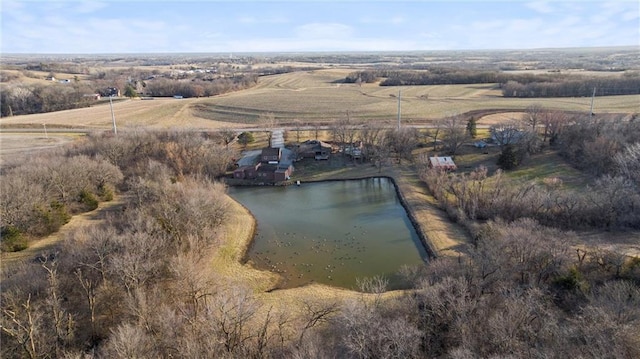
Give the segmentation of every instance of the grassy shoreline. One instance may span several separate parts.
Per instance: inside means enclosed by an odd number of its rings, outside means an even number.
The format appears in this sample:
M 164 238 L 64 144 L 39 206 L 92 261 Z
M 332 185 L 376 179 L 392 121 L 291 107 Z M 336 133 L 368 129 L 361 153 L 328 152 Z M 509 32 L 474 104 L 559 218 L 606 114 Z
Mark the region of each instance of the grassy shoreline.
M 304 171 L 295 177 L 303 183 L 337 180 L 344 180 L 377 177 L 386 177 L 392 179 L 407 211 L 428 250 L 437 256 L 460 255 L 469 241 L 467 233 L 462 227 L 448 220 L 445 213 L 436 207 L 433 199 L 427 192 L 414 169 L 408 165 L 387 166 L 380 170 L 368 164 L 353 164 L 333 167 L 329 169 Z M 295 305 L 311 298 L 318 299 L 335 300 L 358 297 L 364 295 L 358 292 L 316 283 L 289 289 L 278 289 L 279 278 L 277 274 L 256 269 L 249 262 L 245 262 L 244 257 L 253 240 L 255 232 L 256 221 L 252 214 L 242 205 L 229 197 L 232 213 L 225 227 L 225 239 L 212 261 L 213 269 L 221 275 L 248 286 L 267 303 L 276 304 Z M 384 294 L 390 297 L 398 295 L 401 291 Z

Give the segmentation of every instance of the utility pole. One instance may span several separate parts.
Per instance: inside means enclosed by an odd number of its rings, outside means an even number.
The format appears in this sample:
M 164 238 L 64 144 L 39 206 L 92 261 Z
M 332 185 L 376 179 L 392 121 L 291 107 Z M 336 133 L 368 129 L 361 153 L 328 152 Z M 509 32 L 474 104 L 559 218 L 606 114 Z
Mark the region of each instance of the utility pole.
M 594 115 L 594 100 L 596 92 L 596 87 L 594 87 L 592 96 L 591 100 L 590 113 L 590 117 L 591 119 Z
M 109 96 L 110 102 L 110 107 L 112 119 L 112 123 L 113 131 L 114 135 L 117 136 L 117 130 L 115 118 L 114 111 L 113 112 L 112 97 L 114 96 Z
M 401 89 L 399 89 L 398 96 L 398 104 L 397 123 L 397 128 L 399 132 L 401 125 Z

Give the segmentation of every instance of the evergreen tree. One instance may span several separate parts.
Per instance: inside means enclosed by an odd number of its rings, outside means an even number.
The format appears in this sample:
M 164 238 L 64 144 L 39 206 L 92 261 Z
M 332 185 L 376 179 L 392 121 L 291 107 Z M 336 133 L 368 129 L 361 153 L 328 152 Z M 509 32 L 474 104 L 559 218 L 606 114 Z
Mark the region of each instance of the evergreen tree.
M 247 145 L 255 141 L 253 134 L 250 132 L 243 132 L 239 135 L 238 136 L 238 141 L 246 150 Z
M 476 138 L 477 134 L 477 122 L 475 118 L 473 117 L 471 117 L 468 121 L 466 128 L 467 131 L 471 138 Z
M 497 164 L 499 167 L 505 170 L 510 170 L 516 168 L 518 165 L 518 159 L 514 149 L 512 145 L 508 144 L 503 147 L 501 154 L 498 159 Z
M 124 96 L 131 98 L 139 96 L 135 89 L 131 84 L 127 84 L 124 91 Z

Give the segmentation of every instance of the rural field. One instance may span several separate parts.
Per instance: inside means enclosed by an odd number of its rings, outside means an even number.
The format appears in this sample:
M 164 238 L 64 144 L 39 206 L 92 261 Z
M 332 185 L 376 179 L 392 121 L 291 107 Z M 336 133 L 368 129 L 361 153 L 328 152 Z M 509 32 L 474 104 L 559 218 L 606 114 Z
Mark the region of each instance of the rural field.
M 223 127 L 239 128 L 255 126 L 260 115 L 271 112 L 279 122 L 291 124 L 295 119 L 307 123 L 320 122 L 325 123 L 348 116 L 352 119 L 395 124 L 398 110 L 398 95 L 401 90 L 401 117 L 405 124 L 427 125 L 433 120 L 447 116 L 461 114 L 471 111 L 484 110 L 488 113 L 501 112 L 501 116 L 479 119 L 479 125 L 488 125 L 509 117 L 511 112 L 515 112 L 511 117 L 519 117 L 523 109 L 535 103 L 548 109 L 588 113 L 591 105 L 591 98 L 546 98 L 530 99 L 504 98 L 495 84 L 479 85 L 387 86 L 372 84 L 357 85 L 341 83 L 345 76 L 353 70 L 327 69 L 325 70 L 303 71 L 260 77 L 258 85 L 252 88 L 208 98 L 173 99 L 167 98 L 120 100 L 113 102 L 114 115 L 119 130 L 140 128 L 161 129 L 215 129 Z M 0 128 L 17 128 L 28 127 L 40 129 L 44 123 L 50 128 L 74 128 L 88 131 L 110 129 L 112 122 L 109 102 L 104 101 L 91 107 L 47 113 L 1 118 Z M 617 96 L 596 97 L 594 103 L 594 112 L 601 114 L 622 113 L 640 113 L 640 95 Z

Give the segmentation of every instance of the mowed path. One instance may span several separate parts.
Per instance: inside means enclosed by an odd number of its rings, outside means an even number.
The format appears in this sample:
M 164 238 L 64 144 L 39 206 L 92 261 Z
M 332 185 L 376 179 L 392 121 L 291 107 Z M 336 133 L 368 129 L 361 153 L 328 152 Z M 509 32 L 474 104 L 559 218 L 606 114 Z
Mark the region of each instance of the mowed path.
M 107 214 L 111 212 L 120 210 L 124 204 L 123 197 L 117 196 L 114 200 L 107 202 L 101 202 L 95 210 L 73 216 L 68 223 L 62 226 L 60 230 L 42 239 L 31 242 L 28 248 L 22 251 L 7 253 L 1 253 L 2 265 L 9 265 L 17 261 L 34 259 L 42 253 L 53 249 L 71 233 L 76 230 L 87 227 L 99 224 L 105 219 Z

